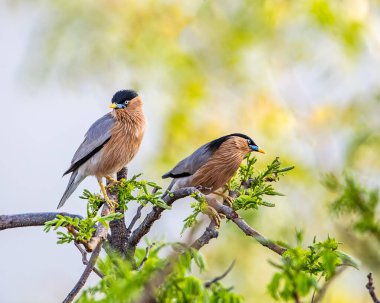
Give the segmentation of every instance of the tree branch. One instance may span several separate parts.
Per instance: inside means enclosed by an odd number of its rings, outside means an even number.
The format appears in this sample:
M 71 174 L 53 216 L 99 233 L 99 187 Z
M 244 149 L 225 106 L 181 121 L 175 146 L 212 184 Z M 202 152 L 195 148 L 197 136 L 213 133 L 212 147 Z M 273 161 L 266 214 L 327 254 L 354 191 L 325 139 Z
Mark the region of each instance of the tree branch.
M 137 221 L 141 216 L 142 209 L 144 208 L 144 205 L 139 205 L 137 211 L 135 215 L 131 221 L 127 229 L 128 237 L 129 237 L 131 233 L 133 228 Z
M 208 199 L 209 204 L 218 212 L 223 214 L 229 219 L 235 223 L 245 234 L 252 237 L 262 245 L 268 248 L 281 256 L 286 250 L 286 248 L 280 246 L 271 241 L 250 226 L 231 208 L 216 201 L 216 199 Z
M 367 282 L 366 287 L 368 290 L 373 302 L 376 303 L 380 303 L 379 299 L 377 297 L 375 292 L 375 288 L 373 282 L 372 273 L 369 273 L 367 276 L 368 280 L 368 284 Z
M 229 274 L 229 273 L 233 268 L 235 264 L 236 260 L 233 260 L 233 261 L 226 271 L 221 275 L 217 277 L 216 277 L 210 281 L 209 282 L 205 282 L 204 285 L 207 289 L 208 288 L 213 284 L 216 283 L 221 280 Z
M 141 270 L 145 263 L 148 259 L 151 248 L 155 245 L 154 241 L 153 243 L 147 246 L 146 249 L 146 253 L 144 257 L 140 263 L 137 269 L 137 270 Z
M 149 214 L 145 218 L 138 228 L 133 232 L 128 241 L 128 247 L 133 250 L 139 242 L 143 236 L 147 234 L 151 228 L 152 224 L 160 218 L 161 214 L 165 209 L 160 207 L 155 206 Z M 194 193 L 199 191 L 194 187 L 189 187 L 187 188 L 182 188 L 164 196 L 163 200 L 169 207 L 177 200 L 189 196 Z
M 116 251 L 123 255 L 126 251 L 126 243 L 128 236 L 128 229 L 127 229 L 124 217 L 120 219 L 112 221 L 109 224 L 111 232 L 111 235 L 108 240 L 111 248 Z M 127 179 L 128 170 L 127 167 L 122 168 L 117 174 L 117 179 L 119 182 L 122 178 Z M 118 198 L 117 194 L 115 194 L 108 192 L 111 199 L 117 200 Z M 116 212 L 123 213 L 120 209 L 116 209 Z
M 85 284 L 90 274 L 93 270 L 101 250 L 103 240 L 101 240 L 97 245 L 95 249 L 92 254 L 87 266 L 86 267 L 79 280 L 76 284 L 72 290 L 68 295 L 63 302 L 64 303 L 72 303 L 75 297 L 83 287 Z
M 312 298 L 311 303 L 317 303 L 321 302 L 328 289 L 331 284 L 347 267 L 348 266 L 342 266 L 338 268 L 333 276 L 323 284 L 323 285 L 319 290 L 318 292 L 314 292 Z
M 0 215 L 0 230 L 3 230 L 13 228 L 23 227 L 38 226 L 42 226 L 48 221 L 55 219 L 57 215 L 68 216 L 73 218 L 77 218 L 82 219 L 83 217 L 79 215 L 62 212 L 41 212 L 39 213 L 27 213 L 23 214 L 5 215 Z
M 87 252 L 81 247 L 79 243 L 75 242 L 74 243 L 76 247 L 77 247 L 80 252 L 82 256 L 82 263 L 87 266 L 89 263 L 89 261 L 87 259 Z M 94 265 L 93 271 L 101 278 L 105 277 L 104 276 Z
M 204 232 L 199 238 L 195 240 L 191 246 L 191 247 L 196 249 L 198 250 L 204 246 L 204 245 L 208 244 L 211 239 L 216 238 L 217 238 L 219 233 L 218 232 L 217 227 L 214 221 L 212 219 L 209 225 Z

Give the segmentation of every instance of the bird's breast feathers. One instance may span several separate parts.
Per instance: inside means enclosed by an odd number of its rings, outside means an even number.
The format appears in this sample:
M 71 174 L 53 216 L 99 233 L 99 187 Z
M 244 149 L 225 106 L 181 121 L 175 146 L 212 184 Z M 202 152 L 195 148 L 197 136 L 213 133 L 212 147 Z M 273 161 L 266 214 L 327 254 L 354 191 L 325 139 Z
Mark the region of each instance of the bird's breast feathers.
M 131 161 L 139 149 L 145 130 L 145 118 L 142 110 L 137 109 L 132 111 L 120 110 L 114 112 L 116 122 L 113 127 L 111 134 L 111 138 L 108 143 L 104 146 L 103 155 L 97 175 L 100 176 L 111 174 L 119 170 Z

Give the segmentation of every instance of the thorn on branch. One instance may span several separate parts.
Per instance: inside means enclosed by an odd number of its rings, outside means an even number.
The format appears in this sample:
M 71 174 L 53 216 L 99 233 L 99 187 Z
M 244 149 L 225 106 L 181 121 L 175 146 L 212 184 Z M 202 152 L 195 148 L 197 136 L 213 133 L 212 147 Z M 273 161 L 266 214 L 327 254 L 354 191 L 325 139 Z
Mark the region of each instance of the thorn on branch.
M 376 295 L 375 291 L 375 287 L 373 283 L 372 273 L 369 273 L 367 276 L 368 280 L 368 284 L 367 282 L 366 287 L 368 290 L 373 302 L 376 303 L 380 303 L 380 302 Z
M 230 273 L 233 268 L 235 264 L 236 260 L 233 260 L 233 261 L 226 271 L 221 275 L 217 277 L 216 277 L 210 281 L 209 282 L 205 282 L 204 285 L 205 288 L 210 288 L 212 284 L 214 284 L 218 282 L 224 278 Z

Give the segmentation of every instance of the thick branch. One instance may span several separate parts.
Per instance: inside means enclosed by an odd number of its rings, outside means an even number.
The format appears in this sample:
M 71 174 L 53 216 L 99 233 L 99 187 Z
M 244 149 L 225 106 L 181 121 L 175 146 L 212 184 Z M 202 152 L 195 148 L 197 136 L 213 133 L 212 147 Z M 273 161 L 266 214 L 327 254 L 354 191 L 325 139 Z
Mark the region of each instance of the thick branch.
M 191 247 L 196 249 L 198 250 L 204 246 L 204 245 L 208 244 L 211 239 L 219 237 L 218 236 L 218 232 L 217 227 L 214 221 L 212 219 L 209 225 L 201 236 L 196 240 L 194 242 L 191 246 Z
M 126 243 L 128 235 L 128 231 L 126 226 L 124 217 L 120 219 L 112 221 L 109 225 L 111 231 L 111 235 L 109 238 L 110 247 L 114 250 L 118 252 L 123 255 L 126 251 Z M 117 180 L 127 179 L 128 168 L 124 167 L 126 168 L 121 169 L 117 174 Z M 118 198 L 117 193 L 112 193 L 108 192 L 110 198 L 116 201 Z M 120 209 L 116 209 L 116 212 L 123 213 Z
M 57 215 L 68 216 L 74 218 L 76 217 L 82 219 L 82 216 L 74 214 L 71 214 L 63 212 L 43 212 L 39 213 L 27 213 L 23 214 L 5 215 L 0 215 L 0 230 L 6 230 L 4 229 L 23 227 L 38 226 L 42 226 L 48 221 L 55 219 Z
M 159 219 L 162 212 L 166 209 L 159 207 L 155 206 L 150 213 L 146 216 L 144 220 L 137 229 L 133 232 L 128 241 L 128 247 L 133 249 L 138 244 L 142 237 L 146 235 L 149 231 L 153 223 Z M 199 191 L 193 187 L 183 188 L 177 190 L 172 193 L 164 196 L 163 200 L 169 207 L 177 200 L 189 196 L 194 193 Z
M 211 206 L 219 213 L 224 214 L 227 218 L 231 220 L 247 235 L 252 237 L 262 245 L 268 248 L 281 256 L 286 250 L 286 248 L 280 246 L 271 241 L 250 226 L 231 208 L 229 206 L 223 205 L 218 202 L 214 199 L 207 200 Z
M 64 303 L 72 303 L 75 297 L 83 287 L 85 284 L 90 274 L 93 270 L 96 263 L 96 261 L 100 253 L 102 245 L 102 239 L 97 245 L 95 249 L 92 254 L 87 266 L 86 267 L 79 280 L 72 290 L 68 295 L 63 302 Z

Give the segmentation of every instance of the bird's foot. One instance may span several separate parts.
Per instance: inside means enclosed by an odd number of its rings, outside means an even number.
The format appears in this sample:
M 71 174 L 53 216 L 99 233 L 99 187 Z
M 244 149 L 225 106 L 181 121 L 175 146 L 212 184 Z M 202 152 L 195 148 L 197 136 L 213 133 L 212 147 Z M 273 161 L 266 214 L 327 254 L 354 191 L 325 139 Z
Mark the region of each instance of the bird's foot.
M 117 180 L 112 177 L 113 176 L 108 175 L 105 177 L 109 182 L 110 184 L 108 185 L 117 185 L 121 182 Z
M 104 197 L 105 201 L 111 210 L 111 212 L 115 212 L 115 209 L 119 206 L 117 202 L 112 200 L 108 197 L 107 191 L 103 183 L 99 181 L 99 185 Z
M 204 211 L 204 212 L 210 219 L 211 220 L 215 223 L 218 228 L 220 227 L 222 219 L 224 219 L 224 217 L 223 215 L 218 213 L 214 208 L 208 205 Z
M 109 196 L 105 197 L 105 200 L 112 213 L 114 213 L 116 209 L 117 207 L 118 209 L 119 204 L 115 201 L 108 198 L 108 197 Z
M 224 198 L 223 203 L 226 204 L 231 208 L 233 208 L 234 199 L 229 196 L 226 195 Z

